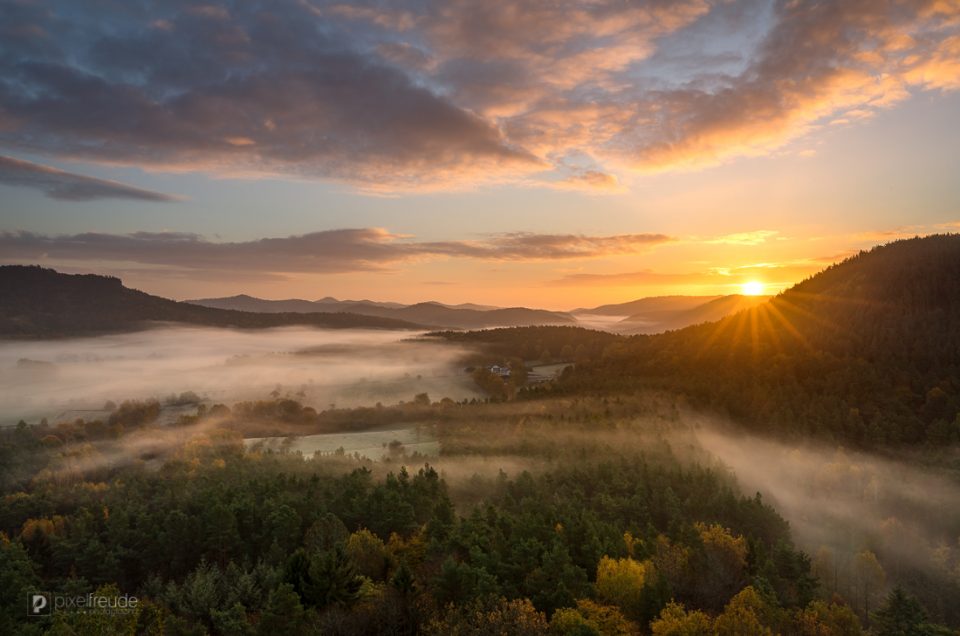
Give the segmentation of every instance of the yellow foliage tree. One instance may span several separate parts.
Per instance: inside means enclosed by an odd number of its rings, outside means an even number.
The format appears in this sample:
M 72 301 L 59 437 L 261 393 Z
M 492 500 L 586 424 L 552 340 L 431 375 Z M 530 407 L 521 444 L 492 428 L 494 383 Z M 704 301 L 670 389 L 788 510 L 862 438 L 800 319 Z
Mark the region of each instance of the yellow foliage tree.
M 747 547 L 745 539 L 741 536 L 734 536 L 731 531 L 718 524 L 705 525 L 699 522 L 696 526 L 704 547 L 703 562 L 698 564 L 700 569 L 696 579 L 697 597 L 701 599 L 704 607 L 718 609 L 738 590 L 745 584 Z
M 507 600 L 502 598 L 487 607 L 468 607 L 452 608 L 445 616 L 436 618 L 425 625 L 422 633 L 426 636 L 523 636 L 541 636 L 547 632 L 548 624 L 543 613 L 537 611 L 528 599 Z
M 597 568 L 596 589 L 598 597 L 605 602 L 615 605 L 629 615 L 634 615 L 641 608 L 643 591 L 645 583 L 653 574 L 653 565 L 651 561 L 639 562 L 632 558 L 615 559 L 605 556 L 600 561 Z
M 762 618 L 766 612 L 765 602 L 752 586 L 748 586 L 732 598 L 723 611 L 717 618 L 714 624 L 714 629 L 717 636 L 772 636 L 773 632 L 769 627 L 763 624 Z
M 853 610 L 847 606 L 819 601 L 814 601 L 801 610 L 797 610 L 794 620 L 796 633 L 801 636 L 857 636 L 863 633 L 861 627 L 860 622 Z
M 375 581 L 384 579 L 389 563 L 387 550 L 382 540 L 367 529 L 363 528 L 351 534 L 346 541 L 345 549 L 347 554 L 356 565 L 358 573 Z
M 651 623 L 650 628 L 653 636 L 712 636 L 713 632 L 712 621 L 708 615 L 699 610 L 686 611 L 682 603 L 670 602 L 661 612 L 659 617 Z

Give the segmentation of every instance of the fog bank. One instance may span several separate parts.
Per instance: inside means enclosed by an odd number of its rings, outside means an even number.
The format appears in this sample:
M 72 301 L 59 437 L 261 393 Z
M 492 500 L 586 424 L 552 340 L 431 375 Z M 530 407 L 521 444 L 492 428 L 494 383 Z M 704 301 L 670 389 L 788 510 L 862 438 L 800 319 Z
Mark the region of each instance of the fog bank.
M 865 549 L 876 555 L 885 571 L 881 578 L 890 585 L 919 572 L 940 582 L 960 581 L 960 486 L 956 470 L 926 468 L 898 460 L 845 449 L 806 444 L 797 446 L 744 435 L 724 433 L 710 427 L 698 429 L 696 434 L 702 447 L 733 471 L 745 495 L 759 491 L 790 523 L 796 540 L 810 555 L 825 588 L 848 593 L 858 578 L 858 557 Z
M 476 396 L 471 378 L 459 370 L 458 362 L 466 351 L 446 343 L 410 340 L 412 333 L 375 330 L 329 330 L 301 327 L 260 330 L 237 330 L 191 327 L 166 327 L 137 333 L 50 341 L 0 341 L 0 425 L 13 425 L 21 418 L 33 423 L 46 416 L 51 422 L 95 414 L 107 400 L 158 398 L 190 391 L 216 403 L 269 398 L 274 391 L 320 409 L 335 404 L 340 407 L 411 399 L 415 393 L 428 392 L 434 400 L 444 396 L 459 399 Z

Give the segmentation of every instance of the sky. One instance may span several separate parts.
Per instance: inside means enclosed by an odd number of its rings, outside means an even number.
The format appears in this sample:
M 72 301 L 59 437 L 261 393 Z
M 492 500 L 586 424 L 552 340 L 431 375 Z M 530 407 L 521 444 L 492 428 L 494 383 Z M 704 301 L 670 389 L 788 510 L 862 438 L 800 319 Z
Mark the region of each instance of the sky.
M 960 229 L 960 0 L 669 0 L 402 0 L 343 3 L 303 0 L 255 2 L 0 0 L 0 264 L 36 263 L 63 271 L 119 275 L 128 286 L 178 299 L 249 294 L 267 298 L 342 298 L 408 302 L 431 300 L 570 309 L 657 295 L 738 293 L 750 282 L 773 294 L 860 250 L 901 237 Z

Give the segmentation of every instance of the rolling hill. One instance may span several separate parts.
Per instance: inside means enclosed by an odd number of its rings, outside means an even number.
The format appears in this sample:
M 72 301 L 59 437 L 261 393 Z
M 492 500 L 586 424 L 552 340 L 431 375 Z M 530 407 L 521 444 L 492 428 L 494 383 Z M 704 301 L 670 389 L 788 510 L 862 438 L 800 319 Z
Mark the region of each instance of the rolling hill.
M 302 299 L 267 300 L 243 294 L 234 296 L 214 298 L 194 299 L 183 301 L 188 304 L 220 309 L 261 313 L 363 313 L 362 309 L 368 309 L 374 311 L 385 309 L 400 309 L 406 306 L 399 303 L 376 302 L 367 300 L 339 300 L 331 297 L 327 297 L 314 301 Z
M 327 328 L 417 329 L 423 326 L 411 322 L 393 318 L 345 313 L 277 313 L 267 314 L 209 308 L 170 300 L 125 287 L 119 278 L 94 275 L 70 275 L 35 266 L 0 266 L 0 337 L 52 337 L 129 331 L 144 328 L 152 322 L 170 322 L 219 327 L 262 328 L 295 325 L 308 325 Z
M 575 324 L 576 320 L 568 314 L 520 307 L 510 308 L 494 308 L 471 304 L 450 306 L 435 302 L 426 302 L 406 306 L 393 303 L 377 303 L 370 301 L 340 301 L 330 298 L 314 301 L 298 299 L 282 300 L 266 300 L 242 295 L 225 298 L 203 299 L 187 301 L 188 303 L 212 308 L 270 313 L 277 312 L 342 312 L 400 320 L 444 328 L 469 329 L 509 326 L 554 325 Z
M 647 297 L 623 303 L 602 305 L 594 308 L 579 308 L 569 312 L 575 315 L 594 315 L 628 317 L 647 313 L 684 311 L 689 310 L 722 297 L 720 296 L 693 296 L 674 295 L 666 296 Z

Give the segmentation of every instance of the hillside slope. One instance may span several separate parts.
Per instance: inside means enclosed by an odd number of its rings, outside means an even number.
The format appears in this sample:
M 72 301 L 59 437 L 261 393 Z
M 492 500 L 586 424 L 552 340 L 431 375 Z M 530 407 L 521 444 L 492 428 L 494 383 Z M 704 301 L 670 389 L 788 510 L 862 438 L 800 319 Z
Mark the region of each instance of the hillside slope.
M 716 322 L 659 335 L 626 338 L 607 348 L 603 357 L 580 365 L 567 379 L 564 390 L 654 386 L 681 391 L 756 428 L 795 435 L 816 434 L 861 444 L 926 442 L 941 444 L 960 440 L 960 235 L 937 235 L 893 242 L 857 255 L 831 267 L 761 305 Z
M 129 331 L 145 327 L 153 320 L 222 327 L 261 328 L 294 325 L 308 325 L 331 328 L 419 329 L 419 325 L 402 320 L 345 313 L 285 313 L 263 314 L 207 308 L 162 298 L 124 287 L 120 279 L 95 275 L 69 275 L 36 266 L 0 266 L 0 337 L 49 337 Z

